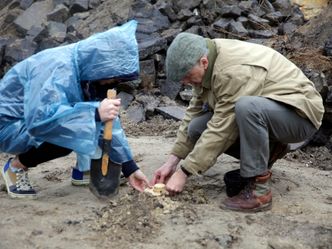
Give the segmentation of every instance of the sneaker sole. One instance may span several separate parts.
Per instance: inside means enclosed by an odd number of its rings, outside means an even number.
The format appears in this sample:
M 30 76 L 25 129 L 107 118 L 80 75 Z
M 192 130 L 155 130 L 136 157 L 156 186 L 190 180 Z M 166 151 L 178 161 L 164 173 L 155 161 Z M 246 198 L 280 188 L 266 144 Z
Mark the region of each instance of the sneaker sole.
M 16 194 L 10 191 L 9 186 L 9 185 L 6 175 L 5 177 L 4 167 L 2 167 L 1 172 L 2 178 L 3 178 L 5 182 L 6 188 L 8 194 L 11 198 L 15 198 L 18 199 L 18 198 L 22 199 L 26 198 L 24 199 L 36 199 L 37 197 L 37 195 L 35 194 L 23 194 L 25 195 Z
M 90 182 L 90 180 L 77 180 L 71 179 L 71 182 L 73 186 L 88 186 Z

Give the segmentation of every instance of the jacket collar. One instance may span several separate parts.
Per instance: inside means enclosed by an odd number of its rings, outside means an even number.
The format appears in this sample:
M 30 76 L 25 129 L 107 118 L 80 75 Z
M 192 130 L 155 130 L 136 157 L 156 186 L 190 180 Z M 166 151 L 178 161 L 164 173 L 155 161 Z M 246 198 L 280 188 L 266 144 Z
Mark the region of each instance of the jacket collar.
M 217 56 L 217 53 L 216 46 L 213 40 L 206 38 L 207 46 L 209 50 L 208 57 L 209 64 L 206 72 L 203 79 L 202 86 L 203 87 L 209 89 L 211 89 L 211 79 L 213 71 L 214 64 Z

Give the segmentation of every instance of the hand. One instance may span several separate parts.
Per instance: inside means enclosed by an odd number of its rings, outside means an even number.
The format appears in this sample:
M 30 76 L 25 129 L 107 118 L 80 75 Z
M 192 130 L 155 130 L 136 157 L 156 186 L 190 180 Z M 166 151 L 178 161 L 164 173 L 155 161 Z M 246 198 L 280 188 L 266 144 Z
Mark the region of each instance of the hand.
M 166 185 L 166 189 L 170 194 L 174 194 L 182 192 L 187 179 L 187 175 L 180 169 L 173 174 L 169 180 Z
M 149 183 L 147 178 L 143 173 L 141 170 L 137 170 L 129 176 L 128 179 L 129 182 L 132 187 L 141 192 L 143 192 L 146 187 L 147 187 L 151 188 L 152 187 Z
M 163 183 L 167 182 L 168 178 L 175 172 L 176 168 L 177 165 L 180 160 L 177 156 L 171 154 L 166 163 L 163 164 L 160 168 L 155 171 L 153 179 L 151 183 L 153 185 L 157 183 Z
M 121 99 L 109 99 L 105 98 L 100 104 L 98 108 L 99 113 L 101 121 L 103 122 L 115 119 L 119 113 L 121 103 Z

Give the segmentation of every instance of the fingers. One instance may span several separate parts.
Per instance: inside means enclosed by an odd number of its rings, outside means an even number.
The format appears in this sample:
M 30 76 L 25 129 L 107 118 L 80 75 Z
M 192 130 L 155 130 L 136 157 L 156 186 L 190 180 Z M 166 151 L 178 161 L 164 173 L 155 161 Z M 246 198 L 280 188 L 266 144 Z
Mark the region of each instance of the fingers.
M 112 120 L 118 116 L 121 104 L 121 99 L 104 99 L 100 104 L 100 105 L 98 108 L 99 113 L 101 121 L 106 122 L 104 121 Z
M 151 183 L 151 185 L 155 185 L 157 183 L 164 183 L 165 181 L 165 176 L 163 174 L 159 173 L 155 173 L 155 174 Z
M 140 192 L 144 192 L 145 187 L 143 186 L 145 185 L 138 184 L 133 186 L 136 190 Z
M 145 177 L 144 181 L 145 185 L 146 186 L 150 188 L 152 188 L 153 184 L 152 186 L 146 177 Z

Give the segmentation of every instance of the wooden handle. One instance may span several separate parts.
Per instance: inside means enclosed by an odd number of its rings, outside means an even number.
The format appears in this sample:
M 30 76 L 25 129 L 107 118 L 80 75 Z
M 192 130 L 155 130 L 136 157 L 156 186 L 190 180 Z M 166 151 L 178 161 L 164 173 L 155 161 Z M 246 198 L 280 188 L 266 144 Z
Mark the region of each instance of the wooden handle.
M 104 136 L 103 134 L 104 139 L 111 140 L 112 138 L 112 121 L 108 121 L 105 123 L 104 132 Z M 116 91 L 112 89 L 109 89 L 107 92 L 107 98 L 110 99 L 114 99 L 116 96 Z
M 109 153 L 109 151 L 103 151 L 102 160 L 102 164 L 101 169 L 103 177 L 104 176 L 106 176 L 108 171 Z M 111 140 L 112 138 L 112 121 L 110 120 L 105 123 L 103 138 L 107 140 Z M 116 91 L 112 89 L 109 89 L 107 92 L 107 97 L 108 99 L 112 99 L 116 97 Z

